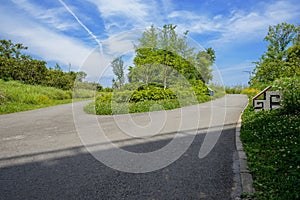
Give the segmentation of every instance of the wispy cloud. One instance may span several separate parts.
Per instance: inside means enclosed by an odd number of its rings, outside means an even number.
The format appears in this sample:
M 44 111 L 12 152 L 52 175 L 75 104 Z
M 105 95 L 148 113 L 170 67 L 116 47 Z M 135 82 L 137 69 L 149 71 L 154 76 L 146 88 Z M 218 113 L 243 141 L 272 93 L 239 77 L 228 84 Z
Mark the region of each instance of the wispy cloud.
M 17 14 L 13 14 L 13 12 L 7 9 L 1 9 L 0 7 L 0 12 L 3 14 L 0 20 L 1 24 L 0 31 L 0 35 L 1 35 L 8 39 L 11 39 L 15 42 L 20 42 L 29 47 L 29 51 L 33 54 L 38 56 L 48 61 L 53 61 L 62 63 L 67 64 L 71 62 L 74 66 L 80 66 L 86 56 L 90 53 L 91 49 L 83 44 L 80 40 L 60 34 L 53 30 L 42 26 Z M 12 14 L 15 18 L 11 18 Z
M 103 54 L 102 44 L 100 40 L 90 31 L 86 25 L 82 23 L 82 22 L 77 16 L 70 8 L 70 7 L 66 5 L 64 1 L 60 0 L 59 1 L 64 7 L 75 19 L 82 28 L 96 41 L 99 46 L 100 50 L 100 53 Z
M 131 29 L 145 27 L 152 23 L 156 24 L 161 21 L 161 17 L 159 13 L 160 9 L 157 2 L 155 1 L 130 0 L 121 0 L 123 1 L 115 0 L 88 0 L 92 3 L 97 6 L 99 13 L 105 24 L 106 30 L 105 30 L 108 34 L 110 36 L 117 33 Z
M 222 22 L 223 26 L 225 27 L 222 31 L 220 38 L 214 41 L 211 41 L 211 43 L 222 43 L 234 41 L 247 40 L 254 40 L 257 38 L 262 38 L 265 36 L 267 29 L 269 25 L 274 25 L 286 21 L 292 20 L 296 16 L 300 16 L 300 7 L 294 6 L 291 2 L 285 1 L 279 1 L 273 4 L 259 4 L 255 10 L 248 13 L 244 11 L 233 11 L 229 19 Z
M 216 35 L 216 39 L 209 42 L 211 44 L 221 43 L 222 44 L 234 41 L 241 39 L 256 39 L 257 37 L 261 37 L 265 34 L 264 30 L 266 30 L 268 26 L 290 20 L 296 16 L 300 16 L 300 7 L 295 5 L 288 1 L 278 1 L 273 4 L 269 4 L 261 3 L 256 5 L 255 9 L 249 12 L 242 10 L 232 10 L 230 16 L 217 15 L 214 17 L 210 18 L 204 15 L 198 15 L 197 13 L 190 11 L 179 10 L 171 13 L 167 16 L 170 18 L 177 24 L 194 33 L 199 34 L 212 34 Z
M 63 7 L 45 8 L 36 4 L 29 2 L 31 1 L 25 0 L 12 0 L 12 1 L 16 6 L 25 11 L 31 16 L 39 21 L 48 25 L 52 28 L 53 28 L 64 31 L 69 30 L 75 30 L 79 28 L 78 24 L 74 23 L 74 21 L 69 19 L 65 10 Z
M 98 6 L 99 12 L 100 10 L 102 18 L 107 18 L 115 16 L 123 16 L 127 18 L 132 18 L 134 19 L 143 21 L 145 17 L 149 16 L 149 11 L 147 4 L 143 3 L 141 2 L 143 1 L 135 0 L 121 0 L 123 1 L 115 0 L 89 0 L 93 3 Z

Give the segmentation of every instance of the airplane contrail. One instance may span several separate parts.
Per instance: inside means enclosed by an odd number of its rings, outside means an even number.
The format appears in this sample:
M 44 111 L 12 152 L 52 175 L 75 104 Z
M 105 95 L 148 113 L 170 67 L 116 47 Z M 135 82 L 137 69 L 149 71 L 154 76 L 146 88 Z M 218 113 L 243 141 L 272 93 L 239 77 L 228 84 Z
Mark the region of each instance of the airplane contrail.
M 76 15 L 64 2 L 63 0 L 58 0 L 65 8 L 75 19 L 80 25 L 81 27 L 85 29 L 90 36 L 98 43 L 100 50 L 101 55 L 103 55 L 103 51 L 102 42 L 88 29 Z

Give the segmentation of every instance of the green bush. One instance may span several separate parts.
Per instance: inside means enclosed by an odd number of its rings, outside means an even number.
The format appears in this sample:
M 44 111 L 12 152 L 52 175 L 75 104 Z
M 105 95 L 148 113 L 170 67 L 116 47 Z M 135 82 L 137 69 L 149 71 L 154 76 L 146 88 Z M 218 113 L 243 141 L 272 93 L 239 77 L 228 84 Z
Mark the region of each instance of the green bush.
M 276 81 L 275 80 L 274 87 L 275 88 L 281 91 L 282 91 L 283 99 L 281 103 L 282 103 L 283 107 L 289 111 L 289 112 L 293 112 L 300 111 L 300 77 L 293 77 L 289 78 L 283 78 Z
M 178 100 L 174 99 L 170 100 L 162 100 L 156 101 L 152 100 L 148 100 L 140 102 L 125 103 L 105 102 L 96 101 L 96 103 L 91 103 L 86 106 L 85 109 L 86 112 L 92 114 L 104 115 L 121 114 L 132 113 L 145 112 L 163 110 L 161 109 L 168 110 L 173 109 L 181 107 L 181 106 Z
M 136 102 L 148 100 L 156 100 L 171 99 L 175 99 L 176 97 L 174 93 L 169 89 L 165 89 L 158 87 L 153 86 L 148 88 L 139 89 L 133 92 L 130 98 L 131 103 L 132 102 Z
M 184 85 L 180 84 L 176 84 L 172 85 L 168 88 L 164 89 L 163 85 L 154 83 L 148 84 L 142 84 L 138 83 L 128 84 L 124 85 L 120 90 L 115 90 L 112 92 L 97 92 L 97 95 L 95 99 L 95 103 L 89 105 L 84 109 L 89 113 L 93 113 L 105 115 L 118 114 L 153 111 L 163 109 L 167 110 L 196 104 L 200 102 L 205 102 L 211 100 L 211 97 L 207 95 L 207 88 L 205 84 L 201 81 L 193 80 L 194 87 L 189 84 Z M 93 112 L 92 110 L 96 110 Z
M 95 113 L 99 115 L 110 115 L 112 114 L 111 103 L 109 102 L 96 101 L 95 104 Z
M 111 102 L 112 96 L 112 92 L 99 92 L 98 94 L 97 92 L 96 101 L 97 102 Z

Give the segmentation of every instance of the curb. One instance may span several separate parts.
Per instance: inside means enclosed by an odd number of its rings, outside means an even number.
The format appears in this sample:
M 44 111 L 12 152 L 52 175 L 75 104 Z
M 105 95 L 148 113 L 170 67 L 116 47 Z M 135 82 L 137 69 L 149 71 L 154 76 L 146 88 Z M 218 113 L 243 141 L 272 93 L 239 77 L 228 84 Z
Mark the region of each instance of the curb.
M 243 149 L 243 145 L 240 138 L 240 132 L 242 121 L 241 117 L 242 117 L 243 112 L 242 112 L 237 123 L 236 128 L 236 133 L 235 138 L 237 154 L 238 158 L 239 170 L 239 180 L 241 187 L 241 194 L 247 194 L 249 195 L 254 193 L 255 191 L 253 187 L 253 181 L 252 176 L 249 170 L 248 171 L 247 158 L 246 154 Z M 236 200 L 240 199 L 242 198 L 237 197 Z M 245 108 L 246 109 L 248 105 L 248 103 Z

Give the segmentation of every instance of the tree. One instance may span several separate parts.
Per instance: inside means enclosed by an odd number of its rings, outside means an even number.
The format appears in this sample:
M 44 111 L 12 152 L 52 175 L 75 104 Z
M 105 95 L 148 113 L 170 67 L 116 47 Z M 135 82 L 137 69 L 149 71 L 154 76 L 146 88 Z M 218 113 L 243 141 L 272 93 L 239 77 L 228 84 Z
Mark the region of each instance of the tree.
M 204 82 L 207 83 L 213 78 L 212 75 L 212 71 L 209 66 L 213 65 L 214 62 L 216 57 L 215 56 L 215 51 L 211 48 L 207 48 L 206 51 L 199 51 L 196 56 L 195 63 L 194 63 L 197 69 L 200 73 Z
M 87 73 L 83 72 L 84 71 L 80 71 L 76 73 L 77 79 L 77 81 L 82 82 L 83 82 L 86 77 L 87 77 Z
M 135 46 L 136 55 L 134 59 L 134 66 L 130 68 L 128 76 L 129 82 L 143 82 L 147 84 L 151 82 L 156 82 L 164 85 L 164 88 L 173 81 L 171 79 L 178 77 L 180 73 L 188 79 L 207 80 L 207 83 L 212 77 L 210 67 L 213 63 L 215 59 L 214 49 L 208 48 L 209 56 L 204 50 L 201 54 L 201 59 L 195 52 L 194 48 L 189 47 L 187 40 L 188 31 L 184 32 L 182 36 L 178 35 L 176 32 L 177 25 L 168 24 L 170 25 L 165 25 L 160 29 L 156 28 L 152 25 L 149 29 L 145 31 L 139 40 L 139 44 Z M 202 76 L 202 72 L 207 74 Z
M 146 48 L 148 48 L 153 49 L 158 47 L 158 34 L 156 28 L 155 29 L 154 25 L 150 25 L 152 26 L 148 29 L 146 29 L 143 33 L 142 37 L 139 40 L 139 44 L 137 47 L 135 44 L 135 47 L 136 49 L 141 47 Z
M 117 79 L 115 82 L 118 86 L 116 87 L 120 89 L 120 87 L 124 84 L 125 80 L 124 73 L 124 62 L 121 57 L 118 57 L 116 58 L 112 61 L 111 65 L 113 69 L 113 73 L 116 75 Z
M 0 40 L 0 56 L 8 59 L 13 58 L 18 59 L 25 58 L 29 58 L 20 52 L 23 50 L 25 50 L 29 48 L 20 43 L 15 44 L 10 40 Z M 22 54 L 23 56 L 23 57 L 21 56 Z
M 269 30 L 267 36 L 263 39 L 268 42 L 267 51 L 263 54 L 258 62 L 255 62 L 256 66 L 254 70 L 254 75 L 251 80 L 251 84 L 264 83 L 271 82 L 279 78 L 292 76 L 295 71 L 294 67 L 298 68 L 296 63 L 292 64 L 293 62 L 297 60 L 297 47 L 290 47 L 291 45 L 295 45 L 299 36 L 299 27 L 297 28 L 292 24 L 282 23 L 275 26 L 269 26 Z

